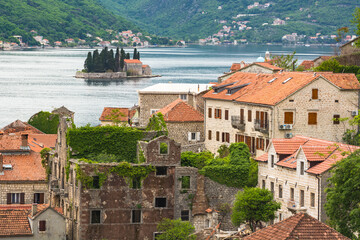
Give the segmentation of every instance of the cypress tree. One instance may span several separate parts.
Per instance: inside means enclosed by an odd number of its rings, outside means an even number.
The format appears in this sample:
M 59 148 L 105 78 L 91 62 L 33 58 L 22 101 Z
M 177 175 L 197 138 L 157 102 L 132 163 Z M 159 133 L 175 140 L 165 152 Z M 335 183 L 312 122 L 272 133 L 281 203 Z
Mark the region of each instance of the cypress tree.
M 115 63 L 114 70 L 115 72 L 119 72 L 120 70 L 120 56 L 119 47 L 117 47 L 115 57 Z
M 137 48 L 134 48 L 133 59 L 137 59 L 137 55 L 138 57 L 137 52 Z
M 95 50 L 93 54 L 93 65 L 94 67 L 93 72 L 102 72 L 103 68 L 103 64 L 101 60 L 100 54 L 99 54 L 98 50 Z
M 140 52 L 138 52 L 137 55 L 137 59 L 140 60 Z
M 93 72 L 93 60 L 91 52 L 88 52 L 88 54 L 84 64 L 84 69 L 88 72 Z
M 126 55 L 126 59 L 130 59 L 130 53 L 127 53 Z
M 110 70 L 114 72 L 115 70 L 115 60 L 113 50 L 111 49 L 108 54 L 107 57 L 108 55 L 108 69 L 106 70 Z
M 123 48 L 121 48 L 121 52 L 120 63 L 120 71 L 123 71 L 124 69 L 124 65 L 125 65 L 124 61 L 126 57 L 125 50 L 124 52 Z

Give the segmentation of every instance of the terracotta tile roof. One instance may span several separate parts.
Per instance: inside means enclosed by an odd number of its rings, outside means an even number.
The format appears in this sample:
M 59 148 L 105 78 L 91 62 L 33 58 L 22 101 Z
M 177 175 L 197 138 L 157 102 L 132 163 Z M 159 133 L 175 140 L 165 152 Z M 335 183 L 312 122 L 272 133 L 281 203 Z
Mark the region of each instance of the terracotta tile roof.
M 1 131 L 5 133 L 14 133 L 18 132 L 29 133 L 40 134 L 44 134 L 44 133 L 36 128 L 25 122 L 22 122 L 21 120 L 17 120 L 2 128 Z
M 130 116 L 130 112 L 128 108 L 119 108 L 105 107 L 99 120 L 102 121 L 112 121 L 111 118 L 112 115 L 118 117 L 115 119 L 123 122 L 127 122 L 128 121 L 128 117 L 132 117 Z M 136 110 L 132 112 L 132 116 L 133 115 Z M 118 114 L 120 116 L 117 116 Z
M 289 96 L 307 85 L 316 79 L 322 77 L 333 83 L 335 85 L 343 90 L 356 90 L 360 89 L 360 84 L 355 75 L 351 74 L 316 73 L 308 72 L 286 72 L 270 74 L 263 74 L 240 72 L 235 72 L 225 81 L 212 87 L 212 89 L 202 97 L 210 99 L 216 99 L 251 103 L 269 105 L 275 105 Z
M 142 64 L 142 62 L 140 60 L 136 59 L 125 59 L 124 62 L 127 63 L 138 63 Z
M 259 230 L 244 238 L 246 240 L 295 240 L 299 239 L 304 240 L 318 239 L 339 240 L 348 240 L 350 239 L 342 235 L 338 232 L 332 228 L 305 213 L 299 213 L 284 220 Z
M 274 147 L 276 152 L 279 154 L 288 154 L 288 155 L 292 154 L 297 151 L 299 147 L 309 141 L 309 138 L 297 135 L 290 139 L 280 139 L 282 138 L 272 139 L 271 141 Z
M 173 102 L 158 111 L 162 113 L 164 117 L 165 122 L 203 122 L 204 118 L 203 114 L 198 111 L 188 104 L 182 100 L 178 99 Z
M 148 65 L 142 65 L 142 68 L 146 68 L 150 66 Z
M 302 148 L 307 160 L 310 161 L 323 161 L 335 151 L 338 148 L 332 145 L 326 146 L 308 146 L 308 144 L 305 144 L 305 145 L 300 148 Z
M 233 63 L 230 69 L 231 72 L 237 71 L 241 69 L 241 64 L 239 63 Z
M 9 236 L 23 236 L 32 235 L 30 224 L 28 217 L 33 219 L 40 215 L 41 213 L 50 208 L 49 204 L 37 204 L 37 210 L 36 214 L 32 217 L 32 204 L 20 204 L 16 205 L 13 204 L 9 205 L 0 205 L 0 237 Z M 63 212 L 61 208 L 52 208 L 61 215 L 63 216 Z
M 256 62 L 253 64 L 259 65 L 266 68 L 273 70 L 277 70 L 279 71 L 283 69 L 279 67 L 273 65 L 268 62 Z
M 44 148 L 55 148 L 56 141 L 57 139 L 57 135 L 55 134 L 29 134 L 28 137 L 28 145 L 32 151 L 39 152 Z M 0 135 L 0 152 L 13 151 L 21 151 L 21 147 L 22 143 L 21 136 L 24 132 L 18 132 L 16 133 L 12 133 L 8 134 Z
M 308 70 L 313 67 L 314 67 L 314 61 L 310 60 L 305 60 L 298 66 L 303 66 L 304 68 L 304 70 Z
M 284 159 L 277 162 L 276 165 L 289 168 L 296 169 L 297 165 L 297 161 L 296 156 L 298 152 L 297 150 L 296 152 L 295 152 L 289 156 Z
M 256 158 L 257 161 L 266 162 L 268 161 L 268 153 L 266 153 Z
M 11 164 L 12 170 L 4 169 L 4 174 L 0 176 L 0 181 L 44 181 L 45 183 L 46 177 L 45 169 L 41 166 L 41 158 L 40 153 L 35 152 L 31 151 L 27 154 L 7 155 L 3 155 L 3 164 Z

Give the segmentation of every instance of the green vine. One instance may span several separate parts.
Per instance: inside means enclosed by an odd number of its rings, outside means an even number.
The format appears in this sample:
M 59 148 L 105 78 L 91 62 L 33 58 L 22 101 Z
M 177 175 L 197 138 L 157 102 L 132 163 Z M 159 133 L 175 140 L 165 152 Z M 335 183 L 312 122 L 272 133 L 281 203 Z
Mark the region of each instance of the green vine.
M 51 168 L 49 164 L 49 158 L 51 149 L 49 148 L 45 148 L 40 151 L 41 161 L 42 166 L 45 168 L 46 174 L 46 180 L 48 180 L 49 176 L 51 173 Z

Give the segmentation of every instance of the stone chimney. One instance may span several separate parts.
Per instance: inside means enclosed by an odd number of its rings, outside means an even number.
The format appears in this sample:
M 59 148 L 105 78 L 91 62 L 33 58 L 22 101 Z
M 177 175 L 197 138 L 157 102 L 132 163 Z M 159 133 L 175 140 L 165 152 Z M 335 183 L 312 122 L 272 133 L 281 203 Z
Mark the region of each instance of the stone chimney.
M 3 172 L 3 156 L 0 152 L 0 172 Z
M 37 204 L 35 203 L 32 204 L 31 215 L 32 217 L 36 215 L 37 211 Z
M 209 206 L 205 193 L 205 177 L 202 175 L 198 173 L 197 178 L 197 188 L 196 193 L 193 200 L 193 206 L 192 215 L 204 215 L 206 214 L 206 210 L 210 207 Z
M 28 134 L 21 134 L 21 147 L 19 148 L 23 149 L 27 149 L 29 147 L 28 144 Z

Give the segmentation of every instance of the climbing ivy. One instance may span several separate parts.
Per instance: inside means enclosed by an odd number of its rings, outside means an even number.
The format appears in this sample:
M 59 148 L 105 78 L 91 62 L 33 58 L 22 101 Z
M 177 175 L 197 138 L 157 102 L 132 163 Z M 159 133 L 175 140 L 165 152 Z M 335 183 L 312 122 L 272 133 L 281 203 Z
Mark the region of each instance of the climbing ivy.
M 160 136 L 159 134 L 168 136 L 168 130 L 162 113 L 160 112 L 156 113 L 158 114 L 153 114 L 151 118 L 150 117 L 149 122 L 146 128 L 147 131 L 156 131 L 158 132 L 158 136 Z
M 48 178 L 51 173 L 51 168 L 49 164 L 49 158 L 51 149 L 49 148 L 45 148 L 40 151 L 41 161 L 42 166 L 45 168 L 46 174 L 46 180 L 48 180 Z
M 58 127 L 59 123 L 59 115 L 57 114 L 53 114 L 49 112 L 40 111 L 32 116 L 28 121 L 29 124 L 45 133 L 50 134 L 56 134 L 57 132 Z

